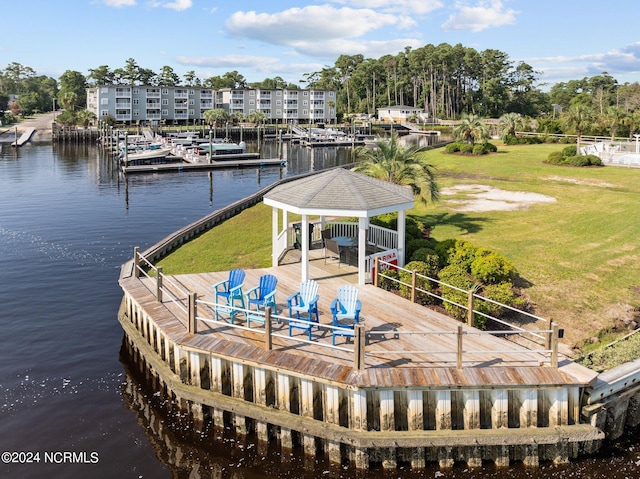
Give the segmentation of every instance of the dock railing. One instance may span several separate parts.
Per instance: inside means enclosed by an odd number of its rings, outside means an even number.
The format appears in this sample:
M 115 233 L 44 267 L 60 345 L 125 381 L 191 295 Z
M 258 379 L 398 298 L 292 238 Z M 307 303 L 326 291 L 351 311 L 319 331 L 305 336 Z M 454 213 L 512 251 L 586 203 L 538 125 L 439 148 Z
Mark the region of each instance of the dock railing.
M 467 324 L 472 325 L 475 314 L 484 316 L 506 328 L 499 330 L 480 330 L 460 325 L 454 330 L 432 331 L 415 331 L 398 329 L 384 330 L 366 329 L 366 319 L 355 325 L 353 329 L 354 342 L 351 347 L 335 346 L 330 342 L 334 332 L 343 332 L 351 329 L 316 322 L 310 323 L 316 333 L 313 340 L 304 339 L 301 335 L 291 336 L 287 334 L 290 322 L 308 324 L 308 321 L 279 314 L 268 307 L 265 311 L 256 311 L 225 304 L 206 301 L 199 298 L 197 293 L 180 286 L 163 274 L 161 267 L 154 266 L 136 247 L 134 251 L 134 277 L 155 280 L 155 297 L 160 302 L 169 302 L 177 306 L 181 317 L 177 317 L 192 334 L 206 334 L 219 328 L 245 330 L 264 335 L 265 349 L 272 350 L 274 337 L 290 342 L 309 344 L 329 349 L 344 351 L 352 354 L 354 367 L 358 369 L 365 369 L 367 357 L 389 355 L 405 355 L 416 363 L 416 355 L 421 354 L 435 359 L 422 362 L 452 362 L 461 370 L 468 355 L 486 355 L 491 359 L 496 359 L 507 353 L 520 355 L 531 354 L 536 356 L 531 360 L 538 366 L 541 355 L 548 358 L 549 366 L 558 368 L 558 339 L 561 332 L 555 323 L 525 312 L 520 312 L 537 321 L 543 321 L 549 326 L 545 329 L 535 330 L 526 329 L 475 310 L 473 306 L 476 300 L 492 301 L 477 294 L 474 290 L 466 291 L 380 260 L 376 259 L 374 285 L 378 286 L 380 278 L 385 277 L 391 281 L 400 281 L 384 272 L 394 269 L 401 269 L 412 273 L 412 284 L 401 283 L 411 288 L 411 299 L 414 303 L 418 292 L 435 296 L 444 302 L 448 299 L 417 287 L 419 277 L 436 282 L 443 287 L 450 287 L 467 294 L 469 304 L 450 303 L 467 310 Z M 396 340 L 402 335 L 425 335 L 456 336 L 457 350 L 434 351 L 430 349 L 409 351 L 405 349 L 375 349 L 376 338 L 390 336 Z M 488 350 L 474 350 L 464 349 L 464 337 L 473 335 L 520 336 L 536 344 L 537 348 L 523 347 L 518 349 Z M 246 325 L 228 321 L 230 313 L 242 318 Z M 208 325 L 210 330 L 198 331 L 198 321 Z M 264 328 L 249 327 L 251 322 L 258 323 Z M 317 332 L 326 332 L 320 338 Z M 223 320 L 216 319 L 221 313 Z

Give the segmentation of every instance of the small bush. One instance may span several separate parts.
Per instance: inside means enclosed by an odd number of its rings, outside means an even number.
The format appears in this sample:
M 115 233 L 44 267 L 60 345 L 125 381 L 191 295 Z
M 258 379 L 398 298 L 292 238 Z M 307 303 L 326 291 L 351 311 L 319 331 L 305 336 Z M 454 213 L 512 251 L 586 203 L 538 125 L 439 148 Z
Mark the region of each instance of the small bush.
M 399 282 L 398 284 L 399 275 L 397 270 L 392 270 L 388 269 L 383 271 L 384 276 L 379 276 L 379 287 L 386 291 L 397 291 L 399 288 Z
M 474 155 L 483 155 L 487 153 L 485 150 L 484 145 L 482 144 L 475 144 L 472 151 Z
M 416 250 L 409 256 L 411 261 L 425 261 L 428 256 L 434 256 L 438 259 L 438 256 L 432 248 L 428 247 L 424 247 Z
M 567 157 L 576 156 L 577 152 L 577 148 L 576 145 L 573 145 L 562 148 L 562 152 L 563 156 Z
M 410 299 L 412 291 L 411 285 L 413 276 L 412 271 L 416 271 L 420 275 L 416 279 L 416 291 L 415 298 L 417 303 L 424 305 L 434 303 L 436 299 L 427 293 L 435 290 L 437 284 L 423 277 L 422 276 L 433 278 L 437 269 L 437 259 L 434 255 L 429 263 L 418 261 L 413 261 L 404 266 L 409 271 L 401 270 L 399 273 L 400 284 L 398 289 L 402 297 Z
M 422 249 L 429 248 L 433 248 L 433 240 L 422 238 L 416 238 L 410 239 L 405 243 L 405 258 L 411 258 L 416 251 Z
M 470 272 L 471 265 L 475 259 L 478 248 L 469 242 L 464 240 L 456 240 L 453 250 L 449 252 L 449 264 L 453 264 L 460 265 L 466 273 Z
M 508 282 L 503 282 L 497 284 L 489 285 L 484 288 L 480 295 L 488 299 L 517 309 L 523 304 L 523 300 L 514 292 L 512 283 Z M 481 300 L 477 300 L 474 305 L 474 309 L 480 312 L 494 317 L 499 318 L 506 312 L 505 308 L 501 306 L 491 302 Z
M 470 266 L 471 274 L 480 281 L 486 284 L 495 284 L 510 281 L 516 274 L 516 269 L 513 263 L 507 260 L 502 256 L 497 253 L 483 248 L 477 250 L 475 258 Z
M 459 148 L 460 153 L 467 154 L 471 154 L 473 151 L 473 145 L 472 145 L 468 143 L 461 143 L 460 146 L 460 150 Z
M 452 153 L 459 152 L 461 143 L 459 142 L 454 142 L 447 144 L 443 150 L 447 153 Z
M 548 163 L 557 165 L 564 164 L 565 162 L 565 158 L 561 151 L 555 151 L 548 154 L 547 161 Z
M 450 263 L 450 259 L 451 249 L 455 248 L 456 240 L 454 239 L 447 239 L 437 243 L 434 247 L 434 250 L 438 256 L 440 261 L 440 267 L 442 268 Z
M 458 319 L 466 318 L 467 310 L 452 303 L 457 303 L 462 305 L 466 305 L 468 301 L 468 294 L 465 292 L 470 290 L 475 286 L 469 275 L 462 265 L 458 264 L 452 264 L 440 270 L 437 277 L 444 283 L 465 290 L 461 291 L 451 288 L 444 285 L 440 285 L 442 299 L 447 300 L 443 302 L 444 309 L 454 317 Z
M 498 151 L 498 147 L 494 144 L 489 142 L 487 142 L 483 144 L 483 146 L 486 152 L 492 152 L 494 153 Z

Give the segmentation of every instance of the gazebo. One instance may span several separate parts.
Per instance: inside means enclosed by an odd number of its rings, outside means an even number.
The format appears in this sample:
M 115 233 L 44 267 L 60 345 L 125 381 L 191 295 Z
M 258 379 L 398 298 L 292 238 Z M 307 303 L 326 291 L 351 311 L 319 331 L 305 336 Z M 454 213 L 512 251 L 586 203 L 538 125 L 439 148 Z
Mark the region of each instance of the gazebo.
M 358 249 L 358 284 L 364 284 L 366 277 L 366 250 L 369 219 L 373 216 L 394 212 L 398 212 L 397 234 L 398 264 L 404 266 L 405 221 L 406 211 L 414 207 L 414 196 L 410 188 L 383 181 L 342 168 L 336 168 L 279 185 L 264 196 L 264 203 L 272 207 L 272 259 L 274 268 L 278 265 L 279 258 L 289 246 L 287 241 L 289 224 L 288 216 L 289 212 L 301 215 L 301 247 L 302 281 L 309 278 L 309 237 L 306 233 L 309 229 L 309 216 L 320 216 L 320 221 L 323 226 L 326 217 L 358 217 L 357 245 Z M 282 211 L 282 230 L 279 231 L 279 211 Z

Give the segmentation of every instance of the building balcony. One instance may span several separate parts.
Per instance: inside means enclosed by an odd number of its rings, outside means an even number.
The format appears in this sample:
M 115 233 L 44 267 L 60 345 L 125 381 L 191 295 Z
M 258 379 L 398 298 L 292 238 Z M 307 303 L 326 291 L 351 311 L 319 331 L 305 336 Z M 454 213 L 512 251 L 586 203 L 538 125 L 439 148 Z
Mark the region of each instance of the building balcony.
M 116 114 L 115 118 L 116 118 L 117 121 L 131 121 L 132 117 L 131 114 Z
M 160 91 L 147 91 L 146 93 L 146 97 L 149 98 L 161 98 L 161 94 Z
M 153 114 L 147 113 L 146 115 L 146 119 L 149 120 L 159 120 L 161 119 L 161 115 L 158 113 L 151 113 Z
M 116 102 L 116 108 L 121 109 L 130 109 L 131 107 L 131 102 Z

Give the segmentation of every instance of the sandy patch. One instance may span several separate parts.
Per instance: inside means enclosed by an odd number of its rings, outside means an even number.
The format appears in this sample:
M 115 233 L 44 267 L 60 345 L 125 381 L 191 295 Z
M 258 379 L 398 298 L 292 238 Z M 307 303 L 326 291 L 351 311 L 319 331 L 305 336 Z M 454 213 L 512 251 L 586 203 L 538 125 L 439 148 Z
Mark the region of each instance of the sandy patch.
M 604 187 L 608 188 L 610 187 L 614 187 L 614 185 L 605 182 L 599 181 L 589 181 L 576 179 L 572 178 L 568 178 L 556 176 L 550 176 L 545 179 L 553 181 L 564 182 L 578 185 L 582 185 L 598 187 Z
M 553 203 L 557 200 L 550 196 L 536 193 L 517 191 L 507 191 L 485 185 L 459 185 L 443 189 L 440 193 L 445 196 L 462 196 L 462 198 L 451 199 L 445 200 L 448 204 L 453 205 L 453 210 L 461 212 L 511 211 L 525 209 L 535 204 Z

